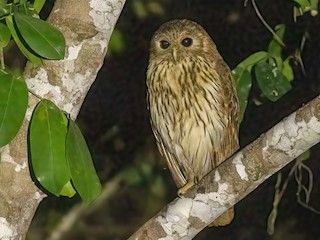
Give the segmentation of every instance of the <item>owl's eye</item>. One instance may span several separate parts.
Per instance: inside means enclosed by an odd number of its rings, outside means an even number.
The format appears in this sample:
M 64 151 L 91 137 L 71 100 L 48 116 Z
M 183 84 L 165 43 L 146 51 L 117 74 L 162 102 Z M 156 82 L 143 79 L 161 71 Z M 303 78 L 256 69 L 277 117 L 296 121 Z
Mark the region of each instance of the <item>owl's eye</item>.
M 160 43 L 160 47 L 163 49 L 167 49 L 170 45 L 170 43 L 169 42 L 165 40 L 161 40 Z
M 192 45 L 193 41 L 191 38 L 187 38 L 183 39 L 181 43 L 182 43 L 182 45 L 186 47 L 190 47 Z

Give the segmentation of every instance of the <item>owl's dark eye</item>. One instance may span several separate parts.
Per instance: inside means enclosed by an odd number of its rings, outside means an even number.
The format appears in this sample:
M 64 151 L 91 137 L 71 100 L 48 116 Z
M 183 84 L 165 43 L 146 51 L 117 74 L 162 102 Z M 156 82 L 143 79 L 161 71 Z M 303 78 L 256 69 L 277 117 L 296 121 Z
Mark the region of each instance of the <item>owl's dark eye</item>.
M 163 49 L 167 49 L 170 45 L 170 43 L 169 42 L 165 40 L 161 40 L 160 43 L 160 47 Z
M 192 45 L 193 41 L 191 38 L 187 38 L 183 39 L 181 43 L 182 43 L 182 45 L 186 47 L 190 47 Z

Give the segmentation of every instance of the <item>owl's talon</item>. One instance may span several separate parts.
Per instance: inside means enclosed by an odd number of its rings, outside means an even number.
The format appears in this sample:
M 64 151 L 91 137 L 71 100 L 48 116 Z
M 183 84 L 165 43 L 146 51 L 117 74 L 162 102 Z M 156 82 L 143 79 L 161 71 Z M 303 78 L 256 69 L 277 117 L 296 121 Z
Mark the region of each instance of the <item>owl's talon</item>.
M 189 182 L 179 189 L 177 193 L 179 197 L 180 196 L 181 196 L 185 194 L 188 190 L 189 189 L 195 185 L 196 183 L 192 181 L 193 182 Z

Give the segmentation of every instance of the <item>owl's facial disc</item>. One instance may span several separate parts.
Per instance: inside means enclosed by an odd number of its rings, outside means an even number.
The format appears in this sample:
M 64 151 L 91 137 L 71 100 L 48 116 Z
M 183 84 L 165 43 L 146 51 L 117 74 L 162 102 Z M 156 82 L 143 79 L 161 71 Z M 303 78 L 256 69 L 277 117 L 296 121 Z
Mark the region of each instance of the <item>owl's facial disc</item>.
M 175 62 L 177 62 L 182 59 L 180 58 L 183 56 L 180 54 L 189 50 L 188 48 L 192 47 L 194 43 L 193 39 L 191 37 L 187 36 L 183 37 L 180 36 L 176 37 L 175 35 L 176 38 L 170 41 L 165 38 L 160 38 L 158 45 L 160 49 L 160 51 L 162 51 L 166 54 L 170 54 Z
M 198 24 L 189 20 L 183 19 L 181 20 L 172 20 L 160 26 L 153 36 L 151 43 L 150 59 L 157 58 L 155 59 L 161 60 L 172 61 L 177 63 L 185 59 L 190 58 L 197 58 L 207 56 L 210 58 L 210 56 L 218 54 L 216 47 L 214 43 L 206 31 Z

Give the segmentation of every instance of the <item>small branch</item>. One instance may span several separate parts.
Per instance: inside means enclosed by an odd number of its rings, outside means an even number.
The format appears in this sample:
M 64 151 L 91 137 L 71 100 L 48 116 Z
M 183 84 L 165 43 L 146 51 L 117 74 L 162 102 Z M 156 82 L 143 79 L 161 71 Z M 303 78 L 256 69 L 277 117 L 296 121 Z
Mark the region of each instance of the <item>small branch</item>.
M 60 222 L 59 224 L 51 234 L 51 235 L 48 240 L 57 240 L 62 239 L 63 236 L 71 230 L 79 220 L 83 219 L 83 216 L 86 216 L 97 210 L 102 205 L 120 188 L 121 179 L 122 178 L 118 175 L 104 185 L 103 190 L 103 191 L 97 200 L 92 203 L 92 205 L 88 205 L 83 203 L 81 203 L 73 207 L 63 218 Z
M 271 32 L 273 36 L 283 48 L 284 46 L 285 48 L 285 44 L 283 42 L 274 31 L 264 19 L 259 10 L 255 2 L 255 0 L 251 0 L 253 7 L 258 17 L 266 28 Z
M 269 235 L 272 235 L 274 232 L 274 226 L 276 221 L 278 210 L 278 206 L 287 188 L 289 181 L 295 172 L 299 165 L 299 161 L 298 163 L 297 159 L 294 165 L 291 169 L 285 181 L 282 186 L 281 191 L 280 188 L 282 176 L 281 172 L 278 173 L 277 180 L 275 187 L 275 194 L 273 204 L 273 208 L 270 214 L 269 215 L 267 223 L 267 231 Z
M 161 210 L 160 212 L 147 222 L 135 233 L 129 238 L 130 240 L 147 239 L 181 239 L 186 240 L 191 239 L 196 236 L 199 232 L 230 207 L 234 205 L 246 196 L 271 176 L 304 152 L 316 144 L 320 141 L 320 98 L 319 96 L 284 119 L 263 135 L 227 160 L 201 180 L 196 186 L 192 188 L 183 196 L 174 200 Z

